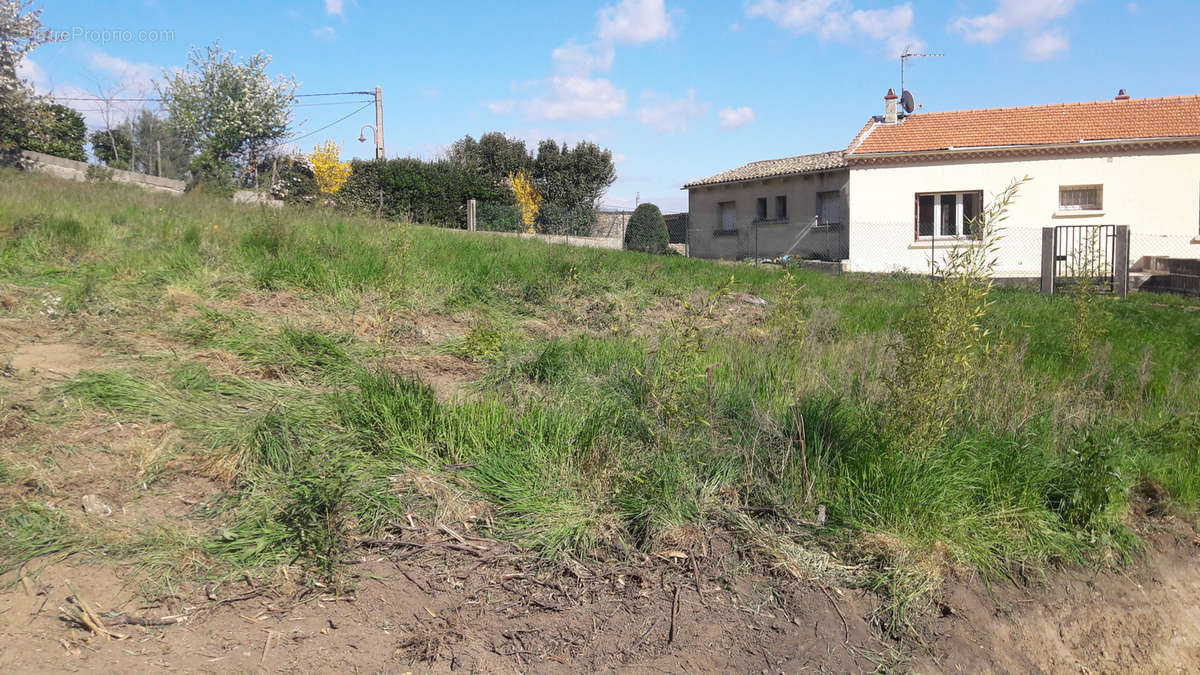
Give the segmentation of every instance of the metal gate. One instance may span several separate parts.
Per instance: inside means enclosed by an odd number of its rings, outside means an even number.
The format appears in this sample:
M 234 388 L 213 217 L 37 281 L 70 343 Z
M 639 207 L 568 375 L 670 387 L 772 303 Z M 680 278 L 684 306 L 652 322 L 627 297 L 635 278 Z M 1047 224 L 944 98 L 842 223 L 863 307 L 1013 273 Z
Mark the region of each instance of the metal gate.
M 1128 287 L 1128 245 L 1119 245 L 1117 227 L 1113 225 L 1064 225 L 1054 227 L 1054 242 L 1053 275 L 1055 288 L 1063 288 L 1083 283 L 1091 284 L 1096 291 L 1109 294 L 1119 294 L 1121 289 Z M 1126 260 L 1118 260 L 1122 252 Z M 1119 278 L 1123 273 L 1124 279 Z

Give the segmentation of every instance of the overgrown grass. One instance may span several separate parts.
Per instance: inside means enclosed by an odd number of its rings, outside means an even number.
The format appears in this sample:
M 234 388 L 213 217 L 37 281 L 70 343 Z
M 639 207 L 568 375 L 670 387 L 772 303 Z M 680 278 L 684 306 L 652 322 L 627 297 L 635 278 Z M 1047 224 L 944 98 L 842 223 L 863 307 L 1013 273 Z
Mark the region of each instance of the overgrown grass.
M 31 316 L 45 295 L 69 297 L 56 321 L 115 326 L 172 341 L 181 355 L 157 366 L 83 373 L 60 392 L 122 418 L 175 425 L 187 435 L 198 469 L 224 480 L 229 492 L 205 511 L 219 533 L 202 547 L 216 565 L 236 569 L 302 562 L 328 577 L 356 535 L 378 536 L 432 499 L 427 517 L 458 513 L 452 525 L 516 541 L 538 556 L 622 556 L 668 549 L 698 552 L 705 532 L 729 528 L 772 569 L 825 575 L 833 561 L 862 564 L 868 575 L 842 574 L 896 598 L 881 621 L 898 630 L 908 608 L 954 569 L 977 569 L 991 578 L 1036 578 L 1051 566 L 1131 559 L 1139 549 L 1130 505 L 1153 496 L 1153 508 L 1192 517 L 1200 502 L 1200 313 L 1185 299 L 1137 295 L 1124 302 L 1093 298 L 1096 341 L 1082 352 L 1069 300 L 995 288 L 977 325 L 991 335 L 991 350 L 963 359 L 970 382 L 918 449 L 887 429 L 909 401 L 885 385 L 896 369 L 896 336 L 929 291 L 924 279 L 769 271 L 672 257 L 549 246 L 537 242 L 352 219 L 323 212 L 243 208 L 194 195 L 175 200 L 108 185 L 63 186 L 49 178 L 4 173 L 0 182 L 0 285 L 25 296 Z M 489 371 L 469 396 L 450 400 L 388 364 L 441 351 L 484 365 Z M 3 507 L 26 534 L 3 545 L 0 558 L 12 561 L 46 553 L 57 523 L 50 507 L 29 501 Z M 411 348 L 412 328 L 450 315 L 468 327 L 465 333 Z M 296 307 L 257 312 L 253 301 L 276 292 L 296 299 Z M 765 316 L 727 290 L 757 294 L 772 303 Z M 200 364 L 213 349 L 231 357 L 225 370 Z M 441 488 L 413 497 L 414 471 Z M 523 328 L 531 320 L 560 327 L 549 333 Z

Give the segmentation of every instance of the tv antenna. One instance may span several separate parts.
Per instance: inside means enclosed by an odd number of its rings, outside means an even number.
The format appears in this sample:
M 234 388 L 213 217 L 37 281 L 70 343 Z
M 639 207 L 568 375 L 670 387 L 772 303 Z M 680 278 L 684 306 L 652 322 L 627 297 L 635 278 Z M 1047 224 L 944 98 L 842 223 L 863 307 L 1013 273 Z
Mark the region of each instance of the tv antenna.
M 910 51 L 912 45 L 908 45 L 904 49 L 902 53 L 899 57 L 900 62 L 901 88 L 902 95 L 907 92 L 904 86 L 906 60 L 913 58 L 944 57 L 944 53 L 914 53 Z M 911 100 L 911 94 L 907 97 Z

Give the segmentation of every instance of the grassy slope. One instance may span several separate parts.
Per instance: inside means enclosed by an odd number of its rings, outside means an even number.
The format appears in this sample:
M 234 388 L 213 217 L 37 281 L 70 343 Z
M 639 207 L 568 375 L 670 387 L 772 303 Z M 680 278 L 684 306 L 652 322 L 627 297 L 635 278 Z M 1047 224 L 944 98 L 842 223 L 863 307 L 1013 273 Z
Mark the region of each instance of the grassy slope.
M 535 242 L 373 222 L 320 212 L 237 207 L 192 194 L 178 200 L 111 185 L 67 185 L 42 177 L 2 173 L 0 177 L 0 289 L 19 299 L 17 315 L 49 311 L 58 325 L 103 345 L 102 331 L 154 337 L 179 356 L 149 353 L 125 367 L 81 374 L 62 389 L 74 399 L 122 418 L 168 423 L 184 432 L 190 448 L 176 464 L 228 480 L 228 494 L 202 512 L 219 534 L 194 542 L 159 535 L 154 546 L 186 546 L 204 573 L 303 560 L 329 574 L 348 535 L 381 535 L 412 508 L 435 508 L 460 520 L 473 502 L 488 506 L 475 528 L 524 544 L 540 555 L 606 556 L 690 546 L 712 528 L 731 529 L 766 562 L 802 575 L 828 570 L 829 553 L 869 571 L 846 574 L 903 600 L 935 585 L 949 568 L 975 568 L 996 576 L 1035 574 L 1047 565 L 1127 557 L 1137 549 L 1127 510 L 1134 491 L 1166 495 L 1171 507 L 1191 515 L 1200 503 L 1200 312 L 1181 299 L 1149 295 L 1108 304 L 1103 345 L 1085 358 L 1072 358 L 1067 339 L 1072 319 L 1068 303 L 1019 290 L 997 290 L 985 324 L 998 338 L 944 441 L 922 453 L 898 445 L 882 430 L 883 411 L 905 404 L 886 395 L 896 320 L 921 299 L 923 280 L 778 273 L 671 257 L 549 246 Z M 466 400 L 449 401 L 387 367 L 424 323 L 450 315 L 462 318 L 471 330 L 434 348 L 486 365 L 486 375 Z M 82 540 L 56 538 L 67 526 L 48 499 L 14 489 L 1 509 L 20 537 L 0 546 L 10 562 Z M 277 290 L 299 297 L 302 310 L 282 317 L 242 303 L 251 291 Z M 769 319 L 761 322 L 743 301 L 709 297 L 734 275 L 736 290 L 761 295 L 774 303 Z M 3 450 L 0 480 L 16 486 L 35 449 L 17 444 Z M 197 356 L 216 349 L 236 366 L 220 369 Z M 145 539 L 107 551 L 145 556 Z

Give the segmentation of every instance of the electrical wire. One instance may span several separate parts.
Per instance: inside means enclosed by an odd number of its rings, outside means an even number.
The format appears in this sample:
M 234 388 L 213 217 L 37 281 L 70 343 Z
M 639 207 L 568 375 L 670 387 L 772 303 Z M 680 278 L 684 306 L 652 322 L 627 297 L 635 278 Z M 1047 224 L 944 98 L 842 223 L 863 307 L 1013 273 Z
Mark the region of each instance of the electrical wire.
M 368 100 L 340 101 L 321 103 L 317 103 L 297 104 L 291 107 L 315 107 L 324 106 L 341 105 L 361 103 L 366 103 L 373 104 L 375 100 Z
M 275 147 L 303 139 L 325 130 L 349 118 L 374 104 L 374 101 L 371 101 L 341 118 L 326 125 L 303 135 L 289 138 L 283 140 L 278 144 Z
M 349 91 L 347 92 L 314 93 L 312 94 L 303 94 L 293 95 L 297 98 L 304 97 L 334 96 L 339 95 L 373 95 L 374 91 Z
M 163 98 L 105 98 L 97 96 L 91 97 L 55 97 L 51 95 L 57 101 L 94 101 L 117 102 L 162 102 Z M 350 95 L 374 95 L 373 91 L 348 91 L 346 92 L 336 92 L 305 94 L 299 94 L 293 95 L 293 98 Z
M 351 117 L 374 104 L 374 99 L 366 101 L 338 101 L 326 103 L 297 104 L 292 107 L 309 107 L 363 103 L 363 105 L 350 113 L 322 127 L 302 135 L 283 139 L 274 147 L 278 148 L 284 144 L 304 139 L 329 128 Z M 81 97 L 63 97 L 53 99 L 59 101 L 84 101 L 100 103 L 125 102 L 162 102 L 162 98 L 121 98 L 105 99 L 98 97 L 85 98 Z M 295 98 L 308 97 L 349 95 L 371 95 L 375 92 L 363 91 L 353 91 L 351 92 L 334 92 L 296 95 Z M 87 112 L 103 112 L 103 110 L 95 110 Z

